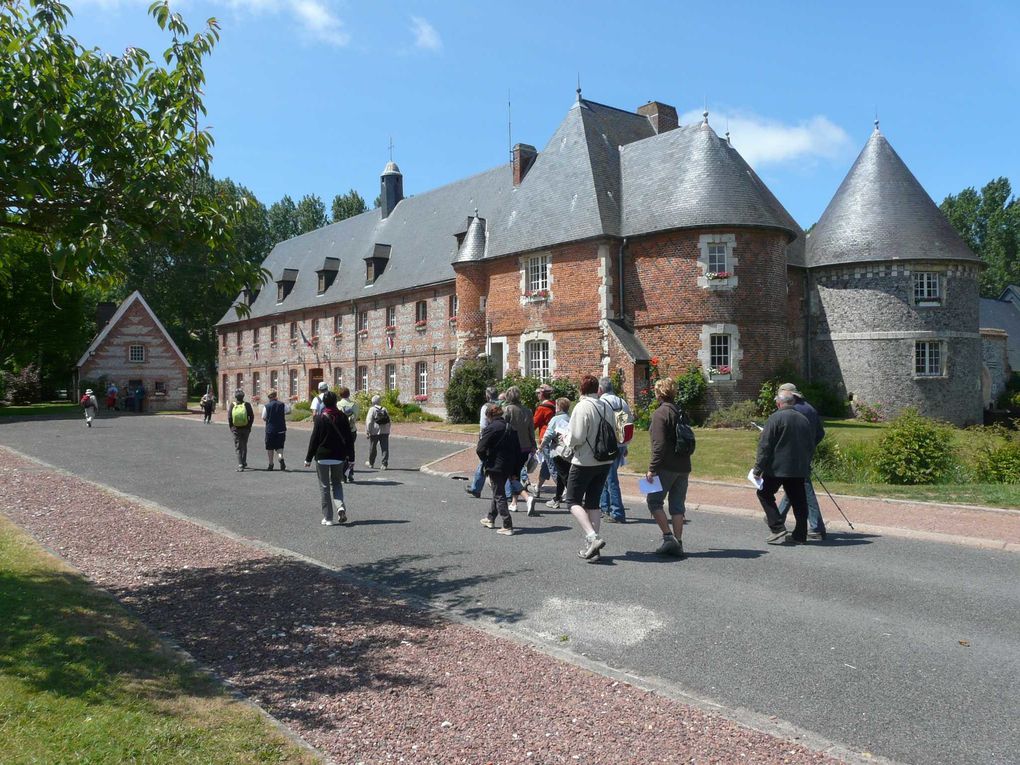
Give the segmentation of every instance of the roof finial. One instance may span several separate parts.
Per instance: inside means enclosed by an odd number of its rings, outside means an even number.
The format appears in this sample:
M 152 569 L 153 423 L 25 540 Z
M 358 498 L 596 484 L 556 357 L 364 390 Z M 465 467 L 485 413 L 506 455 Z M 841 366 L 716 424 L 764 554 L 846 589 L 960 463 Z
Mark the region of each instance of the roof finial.
M 879 132 L 879 117 L 877 107 L 876 107 L 875 111 L 874 128 L 876 132 Z
M 475 207 L 474 210 L 474 217 L 477 218 L 478 218 L 478 212 L 479 212 L 477 207 Z
M 727 116 L 726 121 L 726 128 L 725 137 L 728 144 L 731 144 L 729 125 L 729 119 Z
M 389 161 L 392 162 L 393 160 L 393 149 L 394 145 L 393 143 L 392 136 L 390 136 L 389 139 L 388 150 L 389 148 Z
M 579 71 L 577 74 L 577 86 L 576 90 L 577 100 L 579 103 L 582 99 L 582 93 L 580 77 Z
M 707 96 L 705 96 L 704 103 L 703 120 L 703 124 L 708 126 L 708 117 L 709 113 L 707 103 Z

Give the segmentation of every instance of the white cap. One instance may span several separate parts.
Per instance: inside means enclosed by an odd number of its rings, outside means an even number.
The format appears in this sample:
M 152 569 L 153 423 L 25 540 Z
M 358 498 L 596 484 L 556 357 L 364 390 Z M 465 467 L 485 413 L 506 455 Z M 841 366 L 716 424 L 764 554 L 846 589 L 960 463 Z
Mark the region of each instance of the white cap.
M 329 388 L 328 384 L 324 381 L 318 384 L 318 391 L 323 392 L 325 392 L 329 390 Z

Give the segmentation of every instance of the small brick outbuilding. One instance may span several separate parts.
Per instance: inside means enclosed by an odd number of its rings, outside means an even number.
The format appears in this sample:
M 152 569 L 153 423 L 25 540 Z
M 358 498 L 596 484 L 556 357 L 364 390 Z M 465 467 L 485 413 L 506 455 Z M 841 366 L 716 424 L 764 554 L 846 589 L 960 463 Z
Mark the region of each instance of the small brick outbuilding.
M 145 389 L 144 411 L 185 409 L 187 405 L 189 363 L 158 318 L 139 292 L 135 291 L 123 301 L 111 318 L 100 330 L 77 363 L 78 381 L 111 381 L 120 389 L 122 401 L 128 392 L 141 386 Z M 96 390 L 96 396 L 102 402 L 107 391 Z

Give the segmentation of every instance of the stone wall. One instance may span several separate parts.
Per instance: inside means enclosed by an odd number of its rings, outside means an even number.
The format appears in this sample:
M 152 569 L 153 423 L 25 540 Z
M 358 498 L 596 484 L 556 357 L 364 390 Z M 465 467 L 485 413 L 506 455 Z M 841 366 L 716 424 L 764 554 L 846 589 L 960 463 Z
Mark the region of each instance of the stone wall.
M 116 384 L 121 392 L 121 401 L 125 397 L 131 381 L 141 381 L 146 393 L 144 405 L 146 411 L 186 409 L 188 396 L 188 368 L 140 302 L 134 301 L 91 356 L 79 370 L 79 379 L 93 381 L 103 379 Z M 143 346 L 144 360 L 132 362 L 129 358 L 129 347 L 138 345 Z M 96 390 L 96 396 L 101 403 L 105 397 L 105 390 Z
M 982 353 L 978 325 L 978 269 L 971 264 L 913 262 L 819 268 L 812 271 L 810 310 L 812 326 L 812 376 L 841 388 L 853 399 L 880 406 L 885 414 L 892 417 L 908 407 L 915 407 L 923 414 L 963 425 L 981 422 L 980 379 Z M 944 287 L 940 304 L 931 306 L 915 305 L 913 298 L 913 271 L 940 271 Z M 942 375 L 927 377 L 915 375 L 915 344 L 920 341 L 941 341 L 945 367 Z
M 981 379 L 982 393 L 982 404 L 986 409 L 994 406 L 998 398 L 1006 389 L 1011 373 L 1008 357 L 1008 336 L 1005 331 L 996 329 L 980 329 L 983 362 Z

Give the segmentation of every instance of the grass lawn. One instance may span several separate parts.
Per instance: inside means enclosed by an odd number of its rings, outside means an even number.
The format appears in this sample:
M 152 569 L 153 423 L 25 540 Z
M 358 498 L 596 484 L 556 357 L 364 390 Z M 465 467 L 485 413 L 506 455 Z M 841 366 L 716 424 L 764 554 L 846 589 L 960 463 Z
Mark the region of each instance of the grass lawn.
M 2 761 L 9 763 L 284 763 L 317 763 L 315 756 L 294 745 L 253 710 L 226 696 L 221 687 L 167 653 L 149 631 L 118 605 L 56 559 L 41 550 L 28 536 L 0 515 L 0 729 L 3 741 Z
M 76 413 L 80 411 L 80 407 L 77 403 L 69 402 L 48 402 L 28 405 L 20 405 L 0 406 L 0 417 L 15 417 L 49 415 Z

